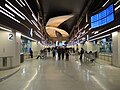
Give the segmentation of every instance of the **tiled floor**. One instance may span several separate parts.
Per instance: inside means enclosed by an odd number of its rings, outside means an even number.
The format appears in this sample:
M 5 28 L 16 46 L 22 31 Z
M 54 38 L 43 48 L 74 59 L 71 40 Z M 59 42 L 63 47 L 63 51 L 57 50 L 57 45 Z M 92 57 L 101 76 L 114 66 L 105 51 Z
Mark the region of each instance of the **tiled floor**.
M 5 79 L 10 76 L 17 72 L 20 68 L 21 67 L 17 67 L 12 69 L 6 70 L 4 70 L 0 71 L 0 80 L 1 82 L 4 78 Z
M 98 58 L 98 60 L 97 58 L 95 62 L 100 64 L 107 65 L 111 65 L 111 62 L 103 60 L 102 60 Z
M 50 57 L 46 60 L 39 60 L 41 59 L 33 60 L 29 60 L 25 62 L 21 65 L 21 69 L 15 74 L 7 79 L 1 82 L 0 83 L 0 90 L 120 90 L 120 68 L 118 68 L 108 65 L 103 65 L 96 63 L 95 64 L 91 63 L 83 63 L 81 64 L 78 59 L 78 62 L 71 54 L 70 60 L 68 61 L 57 60 L 54 58 Z

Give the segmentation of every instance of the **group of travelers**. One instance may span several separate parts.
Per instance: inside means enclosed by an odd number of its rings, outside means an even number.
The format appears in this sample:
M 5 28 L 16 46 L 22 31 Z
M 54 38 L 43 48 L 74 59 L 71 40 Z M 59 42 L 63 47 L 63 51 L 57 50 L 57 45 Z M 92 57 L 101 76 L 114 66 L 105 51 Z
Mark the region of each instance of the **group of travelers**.
M 52 47 L 52 53 L 54 58 L 57 52 L 58 56 L 58 60 L 60 60 L 62 58 L 63 61 L 66 54 L 66 60 L 69 60 L 69 57 L 70 53 L 68 48 L 60 47 L 54 47 L 53 49 Z

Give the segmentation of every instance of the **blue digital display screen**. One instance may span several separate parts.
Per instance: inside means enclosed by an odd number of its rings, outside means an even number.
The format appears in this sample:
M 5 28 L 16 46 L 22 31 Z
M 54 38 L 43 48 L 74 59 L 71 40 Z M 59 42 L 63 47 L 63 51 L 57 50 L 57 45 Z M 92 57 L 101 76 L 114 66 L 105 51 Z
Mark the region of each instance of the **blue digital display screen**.
M 95 28 L 102 26 L 111 22 L 114 21 L 114 10 L 113 5 L 112 3 L 109 7 L 99 13 L 95 15 L 91 16 L 91 27 L 92 29 Z

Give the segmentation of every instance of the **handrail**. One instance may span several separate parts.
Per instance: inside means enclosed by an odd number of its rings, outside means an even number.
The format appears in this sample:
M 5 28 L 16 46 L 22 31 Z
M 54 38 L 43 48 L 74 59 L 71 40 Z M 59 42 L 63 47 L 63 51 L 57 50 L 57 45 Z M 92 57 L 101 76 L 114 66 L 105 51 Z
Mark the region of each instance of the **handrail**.
M 85 51 L 84 56 L 84 60 L 89 60 L 87 61 L 95 60 L 96 59 L 95 54 L 97 52 L 91 53 L 86 53 Z

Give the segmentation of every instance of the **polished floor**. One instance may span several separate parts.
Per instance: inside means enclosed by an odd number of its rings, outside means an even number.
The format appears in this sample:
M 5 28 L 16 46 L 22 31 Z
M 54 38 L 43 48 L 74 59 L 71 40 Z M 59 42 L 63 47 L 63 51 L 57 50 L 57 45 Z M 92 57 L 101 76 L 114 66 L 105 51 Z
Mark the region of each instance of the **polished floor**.
M 95 64 L 91 63 L 82 63 L 82 64 L 78 61 L 74 59 L 76 59 L 74 55 L 73 57 L 72 54 L 69 61 L 61 60 L 57 60 L 54 58 L 50 57 L 45 60 L 36 59 L 31 61 L 32 60 L 25 61 L 22 65 L 21 63 L 21 68 L 17 73 L 5 80 L 1 82 L 0 83 L 0 90 L 120 90 L 120 68 L 118 68 L 108 65 L 103 65 L 96 63 Z

